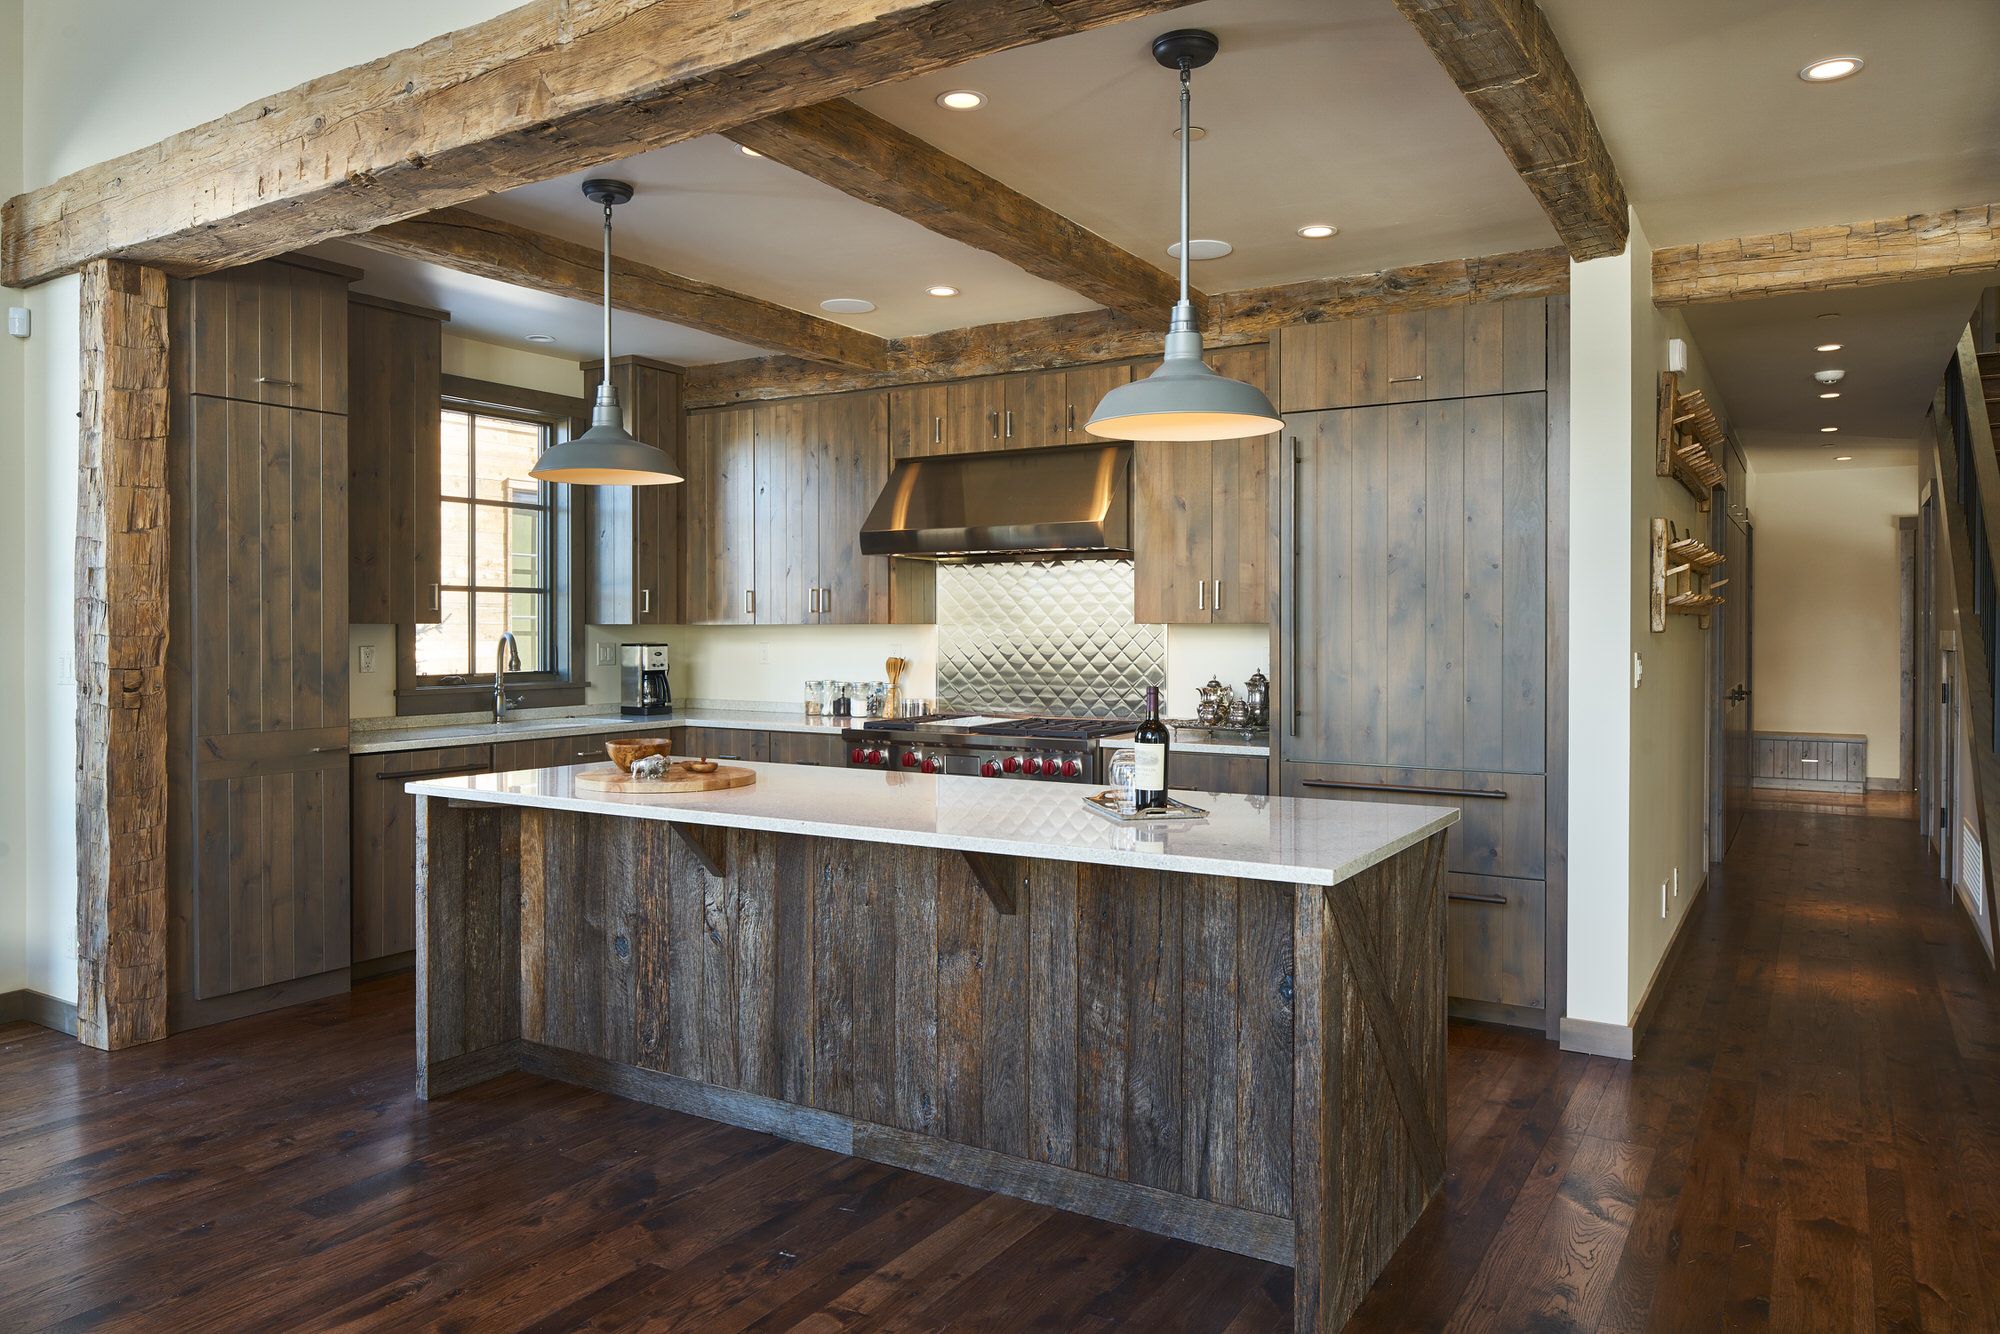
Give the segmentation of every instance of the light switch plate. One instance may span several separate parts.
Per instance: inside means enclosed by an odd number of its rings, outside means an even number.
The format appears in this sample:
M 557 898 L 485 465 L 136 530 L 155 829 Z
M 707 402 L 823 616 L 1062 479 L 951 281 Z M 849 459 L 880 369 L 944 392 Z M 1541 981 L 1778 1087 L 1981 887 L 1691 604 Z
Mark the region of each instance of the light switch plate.
M 609 642 L 600 642 L 597 646 L 597 665 L 604 666 L 613 666 L 617 664 L 617 645 Z

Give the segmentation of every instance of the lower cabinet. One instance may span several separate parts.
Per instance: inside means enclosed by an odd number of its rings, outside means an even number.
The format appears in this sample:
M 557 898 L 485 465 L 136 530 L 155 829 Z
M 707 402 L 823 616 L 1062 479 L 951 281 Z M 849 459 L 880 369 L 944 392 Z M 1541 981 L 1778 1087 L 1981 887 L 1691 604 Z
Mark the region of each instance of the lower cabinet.
M 741 762 L 766 762 L 834 767 L 845 765 L 845 748 L 838 734 L 718 728 L 687 727 L 682 729 L 675 748 L 677 754 Z
M 1257 795 L 1269 794 L 1269 762 L 1266 757 L 1204 753 L 1174 750 L 1171 757 L 1169 781 L 1172 787 L 1186 790 Z
M 1287 796 L 1434 806 L 1456 806 L 1462 814 L 1446 842 L 1448 994 L 1479 1017 L 1534 1021 L 1545 1004 L 1546 897 L 1544 776 L 1538 775 L 1295 763 L 1283 765 L 1284 792 Z
M 414 949 L 414 799 L 403 790 L 403 785 L 418 778 L 489 772 L 495 767 L 494 746 L 481 745 L 354 756 L 350 769 L 352 901 L 351 941 L 353 962 L 358 965 L 410 952 Z

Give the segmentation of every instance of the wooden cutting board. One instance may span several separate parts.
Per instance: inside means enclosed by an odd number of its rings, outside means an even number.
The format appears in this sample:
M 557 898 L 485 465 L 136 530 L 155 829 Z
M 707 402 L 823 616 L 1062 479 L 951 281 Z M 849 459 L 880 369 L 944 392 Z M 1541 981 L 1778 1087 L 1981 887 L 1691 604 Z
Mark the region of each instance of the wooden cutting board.
M 679 763 L 669 766 L 665 777 L 658 779 L 638 779 L 611 766 L 590 769 L 576 775 L 573 786 L 580 791 L 606 792 L 632 795 L 685 793 L 722 790 L 750 785 L 756 781 L 755 772 L 744 768 L 721 764 L 714 772 L 704 774 L 692 773 Z

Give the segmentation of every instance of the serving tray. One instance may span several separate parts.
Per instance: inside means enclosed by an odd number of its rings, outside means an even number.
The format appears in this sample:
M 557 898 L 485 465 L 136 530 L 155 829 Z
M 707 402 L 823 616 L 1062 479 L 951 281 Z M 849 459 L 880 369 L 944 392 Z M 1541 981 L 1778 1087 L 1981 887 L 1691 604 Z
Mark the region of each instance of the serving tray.
M 580 791 L 607 792 L 634 795 L 686 793 L 721 790 L 751 785 L 756 781 L 755 772 L 745 768 L 723 765 L 706 774 L 691 773 L 681 762 L 670 765 L 663 778 L 642 779 L 623 772 L 612 765 L 586 770 L 576 775 L 573 786 Z

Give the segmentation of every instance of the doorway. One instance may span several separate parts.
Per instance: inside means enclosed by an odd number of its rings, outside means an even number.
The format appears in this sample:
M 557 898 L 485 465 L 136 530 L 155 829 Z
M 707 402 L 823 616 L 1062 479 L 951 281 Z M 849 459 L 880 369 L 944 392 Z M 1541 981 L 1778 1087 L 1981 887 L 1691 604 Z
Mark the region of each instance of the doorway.
M 1728 591 L 1717 619 L 1719 633 L 1710 638 L 1711 770 L 1710 854 L 1713 861 L 1723 860 L 1750 806 L 1753 768 L 1753 733 L 1752 666 L 1753 528 L 1747 494 L 1747 467 L 1739 445 L 1732 439 L 1724 456 L 1725 485 L 1711 511 L 1711 544 L 1723 552 Z

